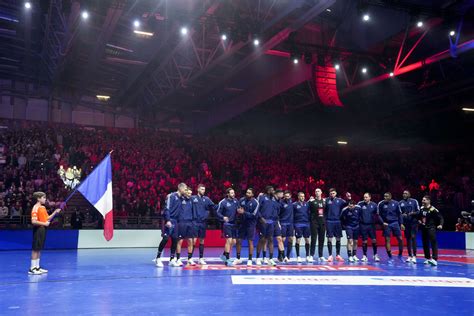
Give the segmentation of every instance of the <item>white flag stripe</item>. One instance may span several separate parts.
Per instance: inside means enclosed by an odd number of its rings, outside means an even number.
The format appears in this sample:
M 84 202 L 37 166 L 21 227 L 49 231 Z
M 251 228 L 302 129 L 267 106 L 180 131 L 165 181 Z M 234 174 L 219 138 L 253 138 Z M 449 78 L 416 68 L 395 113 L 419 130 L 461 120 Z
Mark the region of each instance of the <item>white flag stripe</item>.
M 104 217 L 108 212 L 112 211 L 113 207 L 113 195 L 112 182 L 107 183 L 107 189 L 103 196 L 100 199 L 94 206 L 103 216 Z

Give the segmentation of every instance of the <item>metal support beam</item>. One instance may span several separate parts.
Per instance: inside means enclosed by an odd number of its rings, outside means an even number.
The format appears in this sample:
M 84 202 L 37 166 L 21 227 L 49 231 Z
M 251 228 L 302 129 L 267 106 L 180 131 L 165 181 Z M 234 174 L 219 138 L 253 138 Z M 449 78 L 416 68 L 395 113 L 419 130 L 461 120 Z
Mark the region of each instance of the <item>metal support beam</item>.
M 187 124 L 194 125 L 195 132 L 203 132 L 224 122 L 277 95 L 312 78 L 312 65 L 302 64 L 296 67 L 289 62 L 286 68 L 272 78 L 270 78 L 261 85 L 249 90 L 225 104 L 218 105 L 208 111 L 204 117 L 191 119 Z

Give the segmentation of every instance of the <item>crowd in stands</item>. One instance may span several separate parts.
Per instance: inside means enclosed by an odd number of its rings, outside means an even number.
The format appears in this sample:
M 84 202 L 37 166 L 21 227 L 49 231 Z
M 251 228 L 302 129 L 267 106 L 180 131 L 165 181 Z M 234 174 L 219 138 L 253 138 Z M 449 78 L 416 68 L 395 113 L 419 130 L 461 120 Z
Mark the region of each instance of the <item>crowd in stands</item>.
M 380 201 L 384 192 L 391 191 L 396 199 L 400 199 L 403 189 L 409 189 L 416 198 L 429 193 L 434 199 L 434 203 L 449 207 L 457 212 L 468 209 L 474 190 L 472 156 L 455 150 L 429 152 L 417 150 L 397 151 L 379 148 L 323 147 L 308 147 L 281 145 L 276 141 L 269 144 L 256 143 L 250 139 L 225 136 L 191 137 L 148 130 L 94 128 L 23 121 L 5 121 L 0 131 L 0 219 L 15 218 L 29 214 L 32 206 L 30 198 L 34 191 L 46 191 L 51 207 L 65 199 L 69 192 L 57 174 L 58 166 L 82 168 L 84 178 L 108 152 L 112 150 L 115 215 L 119 217 L 137 216 L 142 217 L 159 216 L 166 195 L 176 189 L 178 183 L 183 182 L 194 188 L 200 183 L 205 184 L 210 198 L 216 202 L 223 198 L 226 187 L 235 187 L 238 196 L 248 187 L 254 187 L 259 193 L 268 183 L 294 192 L 303 191 L 309 197 L 318 186 L 326 193 L 330 187 L 335 187 L 341 196 L 351 191 L 353 199 L 360 200 L 364 192 L 371 192 L 375 201 Z

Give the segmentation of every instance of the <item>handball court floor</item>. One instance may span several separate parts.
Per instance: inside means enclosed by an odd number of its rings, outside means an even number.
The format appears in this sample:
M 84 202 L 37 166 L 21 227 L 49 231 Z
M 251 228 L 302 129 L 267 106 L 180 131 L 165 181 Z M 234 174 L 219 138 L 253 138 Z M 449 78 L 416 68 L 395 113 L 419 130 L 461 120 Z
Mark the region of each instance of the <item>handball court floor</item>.
M 218 258 L 223 248 L 205 249 L 209 265 L 205 268 L 170 268 L 166 260 L 164 268 L 156 268 L 151 260 L 155 257 L 155 249 L 144 248 L 136 249 L 96 249 L 43 251 L 41 265 L 50 270 L 48 274 L 37 276 L 28 276 L 30 251 L 0 251 L 0 315 L 132 315 L 244 315 L 304 315 L 349 313 L 355 315 L 394 315 L 398 314 L 427 315 L 474 315 L 474 251 L 441 250 L 438 267 L 423 266 L 422 250 L 418 255 L 418 264 L 414 265 L 401 262 L 396 258 L 392 264 L 387 262 L 384 249 L 378 248 L 383 262 L 317 264 L 283 264 L 273 268 L 267 266 L 247 268 L 246 264 L 235 267 L 224 267 Z M 242 254 L 244 259 L 247 253 L 244 248 Z

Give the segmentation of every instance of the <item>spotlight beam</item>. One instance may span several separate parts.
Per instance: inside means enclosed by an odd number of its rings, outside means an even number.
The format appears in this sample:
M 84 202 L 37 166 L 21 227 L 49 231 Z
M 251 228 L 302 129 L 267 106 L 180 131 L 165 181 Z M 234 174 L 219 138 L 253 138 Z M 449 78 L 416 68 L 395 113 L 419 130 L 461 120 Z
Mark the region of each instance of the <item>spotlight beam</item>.
M 398 70 L 394 71 L 394 75 L 399 76 L 399 75 L 413 71 L 434 63 L 451 57 L 449 48 L 448 49 L 426 58 L 403 67 L 399 68 Z M 366 80 L 343 90 L 340 94 L 346 94 L 367 86 L 371 85 L 390 78 L 389 74 L 387 72 L 386 74 Z M 474 38 L 457 46 L 457 51 L 459 54 L 474 50 Z

